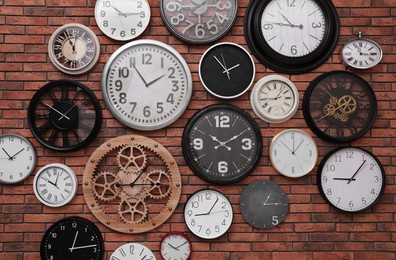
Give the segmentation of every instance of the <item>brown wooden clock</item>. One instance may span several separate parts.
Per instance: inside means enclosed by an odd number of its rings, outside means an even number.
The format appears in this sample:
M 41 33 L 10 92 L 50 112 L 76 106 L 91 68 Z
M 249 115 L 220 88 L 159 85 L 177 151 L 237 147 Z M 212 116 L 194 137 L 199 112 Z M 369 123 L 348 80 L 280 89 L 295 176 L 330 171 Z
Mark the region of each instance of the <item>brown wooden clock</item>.
M 96 218 L 109 228 L 124 233 L 143 233 L 158 227 L 168 219 L 174 211 L 179 201 L 181 193 L 181 178 L 178 166 L 169 151 L 152 139 L 136 135 L 127 135 L 114 138 L 101 145 L 91 156 L 85 168 L 83 179 L 83 190 L 86 203 Z

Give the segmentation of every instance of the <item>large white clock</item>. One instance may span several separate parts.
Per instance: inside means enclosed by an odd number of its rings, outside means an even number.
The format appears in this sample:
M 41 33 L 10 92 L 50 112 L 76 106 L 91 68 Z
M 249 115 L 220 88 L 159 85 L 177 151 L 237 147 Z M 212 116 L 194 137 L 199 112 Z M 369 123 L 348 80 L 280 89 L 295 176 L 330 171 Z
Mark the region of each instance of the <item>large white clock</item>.
M 180 54 L 174 49 L 168 45 L 154 40 L 137 40 L 124 45 L 113 54 L 105 65 L 102 80 L 102 90 L 106 104 L 114 116 L 122 123 L 132 128 L 139 130 L 156 130 L 168 126 L 178 119 L 186 109 L 192 94 L 192 82 L 191 73 L 186 62 Z

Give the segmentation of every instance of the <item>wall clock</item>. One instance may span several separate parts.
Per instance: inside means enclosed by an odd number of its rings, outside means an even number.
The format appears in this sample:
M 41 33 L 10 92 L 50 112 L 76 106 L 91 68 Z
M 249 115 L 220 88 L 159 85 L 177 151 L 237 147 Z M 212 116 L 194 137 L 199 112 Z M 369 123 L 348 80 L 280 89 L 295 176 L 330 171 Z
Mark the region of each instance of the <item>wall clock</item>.
M 92 69 L 98 61 L 100 52 L 100 45 L 97 37 L 91 29 L 81 24 L 71 23 L 72 24 L 67 24 L 60 27 L 52 34 L 48 44 L 48 51 L 50 59 L 57 69 L 67 74 L 76 75 L 85 73 Z
M 260 159 L 262 151 L 262 138 L 260 130 L 257 124 L 251 116 L 243 110 L 230 105 L 214 105 L 205 108 L 196 113 L 190 121 L 184 131 L 182 142 L 184 158 L 191 169 L 200 177 L 210 182 L 221 184 L 229 184 L 237 182 L 248 176 L 254 170 Z
M 269 68 L 276 71 L 289 74 L 299 74 L 308 72 L 318 67 L 326 61 L 331 55 L 337 43 L 339 35 L 339 24 L 337 12 L 331 0 L 252 0 L 249 5 L 245 17 L 244 27 L 246 40 L 250 48 L 258 60 L 263 64 Z
M 238 1 L 236 0 L 189 0 L 185 1 L 179 0 L 160 0 L 160 6 L 161 16 L 165 25 L 173 35 L 180 39 L 189 43 L 198 44 L 203 44 L 215 41 L 224 36 L 232 27 L 237 17 Z
M 33 186 L 34 192 L 38 200 L 45 205 L 51 207 L 60 207 L 70 202 L 75 196 L 77 191 L 78 185 L 77 177 L 71 168 L 63 164 L 53 163 L 54 164 L 49 164 L 41 168 L 36 174 L 34 179 Z
M 318 170 L 318 188 L 323 198 L 331 205 L 345 212 L 361 212 L 375 205 L 380 199 L 384 192 L 386 179 L 384 170 L 380 162 L 373 154 L 368 151 L 358 147 L 347 147 L 345 148 L 339 148 L 329 153 L 322 161 Z
M 40 253 L 42 260 L 66 260 L 75 259 L 98 260 L 102 260 L 104 251 L 103 239 L 101 233 L 97 227 L 91 222 L 89 220 L 78 217 L 69 217 L 61 220 L 52 225 L 46 232 L 43 237 L 41 242 Z
M 281 123 L 286 121 L 293 117 L 296 112 L 297 112 L 299 104 L 299 94 L 295 85 L 287 78 L 277 75 L 271 75 L 263 78 L 258 81 L 251 92 L 250 99 L 253 110 L 259 118 L 269 123 Z
M 281 223 L 289 212 L 289 201 L 284 191 L 277 183 L 270 181 L 262 181 L 258 180 L 248 185 L 244 190 L 241 196 L 240 205 L 241 214 L 248 223 L 254 227 L 261 229 L 274 227 Z
M 110 139 L 99 147 L 91 156 L 85 168 L 83 180 L 83 190 L 85 199 L 89 208 L 98 220 L 108 227 L 116 231 L 124 233 L 143 233 L 158 227 L 168 219 L 177 207 L 181 194 L 181 177 L 177 164 L 172 156 L 163 146 L 151 139 L 136 135 L 127 135 Z
M 137 37 L 143 33 L 149 24 L 151 13 L 149 3 L 147 0 L 97 0 L 95 7 L 95 19 L 98 26 L 105 35 L 115 40 L 122 41 L 128 41 Z
M 178 119 L 183 113 L 187 107 L 192 93 L 192 82 L 191 73 L 187 64 L 183 58 L 175 49 L 161 42 L 152 40 L 138 40 L 129 43 L 118 49 L 110 58 L 104 68 L 102 79 L 102 90 L 106 104 L 115 118 L 125 125 L 138 130 L 156 130 L 168 126 Z
M 198 191 L 190 197 L 185 205 L 184 214 L 184 218 L 187 226 L 192 233 L 197 236 L 204 239 L 215 239 L 225 234 L 232 224 L 233 216 L 233 210 L 230 201 L 223 194 L 215 190 L 207 189 Z
M 342 50 L 342 56 L 343 60 L 347 65 L 357 69 L 368 69 L 373 67 L 381 61 L 383 54 L 382 50 L 379 44 L 372 40 L 366 38 L 362 38 L 361 32 L 359 32 L 359 37 L 350 41 L 346 44 L 344 46 Z
M 190 239 L 184 233 L 178 232 L 168 232 L 162 239 L 160 243 L 160 249 L 161 257 L 166 260 L 172 260 L 176 259 L 181 260 L 185 260 L 190 259 L 192 251 L 192 245 Z
M 101 125 L 102 116 L 100 104 L 92 91 L 82 84 L 74 81 L 64 80 L 57 80 L 49 83 L 45 85 L 35 93 L 30 102 L 28 109 L 28 121 L 30 129 L 37 140 L 43 145 L 48 148 L 59 151 L 69 151 L 78 149 L 87 145 L 97 134 Z
M 111 255 L 109 260 L 156 260 L 156 259 L 152 251 L 147 247 L 139 243 L 128 243 L 126 244 L 121 246 L 116 249 Z
M 303 112 L 305 121 L 312 131 L 319 137 L 328 141 L 339 142 L 350 142 L 364 135 L 371 127 L 375 120 L 377 112 L 377 104 L 375 95 L 371 87 L 365 80 L 354 74 L 342 71 L 332 71 L 324 74 L 315 79 L 309 86 L 305 92 L 303 100 Z
M 0 183 L 11 184 L 20 182 L 24 180 L 31 174 L 34 169 L 36 165 L 36 155 L 35 150 L 31 143 L 25 138 L 19 135 L 13 134 L 4 134 L 0 136 Z
M 202 83 L 208 92 L 217 97 L 227 99 L 235 98 L 244 94 L 253 83 L 255 75 L 255 67 L 253 59 L 245 49 L 239 45 L 232 43 L 227 42 L 214 45 L 207 50 L 202 57 L 199 64 L 199 76 Z
M 316 143 L 312 137 L 305 132 L 297 129 L 289 129 L 281 132 L 273 138 L 269 150 L 269 155 L 272 166 L 281 174 L 285 176 L 294 178 L 301 177 L 309 173 L 315 167 L 318 157 L 318 149 Z

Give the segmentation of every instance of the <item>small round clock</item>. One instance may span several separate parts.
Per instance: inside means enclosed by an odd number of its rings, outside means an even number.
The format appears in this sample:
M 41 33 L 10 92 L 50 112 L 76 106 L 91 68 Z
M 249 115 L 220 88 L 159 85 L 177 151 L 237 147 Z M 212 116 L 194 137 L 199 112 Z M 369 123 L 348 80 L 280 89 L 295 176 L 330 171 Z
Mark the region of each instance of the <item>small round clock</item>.
M 4 134 L 0 136 L 0 183 L 10 184 L 14 184 L 20 182 L 24 180 L 31 174 L 34 169 L 36 165 L 36 155 L 35 150 L 31 143 L 25 138 L 19 135 L 13 134 Z
M 259 118 L 269 123 L 281 123 L 290 119 L 297 112 L 299 104 L 299 94 L 295 85 L 287 78 L 277 75 L 271 75 L 263 78 L 256 83 L 251 93 L 250 99 L 253 110 Z
M 328 141 L 339 142 L 350 142 L 364 135 L 371 127 L 375 120 L 377 112 L 377 103 L 375 94 L 369 84 L 363 79 L 353 73 L 342 71 L 332 71 L 324 74 L 316 78 L 309 86 L 305 92 L 303 100 L 303 112 L 305 121 L 312 131 L 321 138 Z
M 273 138 L 269 150 L 269 155 L 272 166 L 281 174 L 285 176 L 294 178 L 301 177 L 307 174 L 315 167 L 318 157 L 318 151 L 316 143 L 313 138 L 303 131 L 296 129 L 289 129 L 281 132 Z
M 378 44 L 372 40 L 366 38 L 362 38 L 361 32 L 360 31 L 358 39 L 354 39 L 345 44 L 342 50 L 342 56 L 343 60 L 347 65 L 357 69 L 368 69 L 373 67 L 381 61 L 383 54 L 382 50 L 379 44 Z
M 237 17 L 238 1 L 236 0 L 188 0 L 184 1 L 180 0 L 160 0 L 160 6 L 161 16 L 167 28 L 178 38 L 189 43 L 198 44 L 203 44 L 215 41 L 224 36 L 232 27 Z
M 199 76 L 202 83 L 208 92 L 217 97 L 227 99 L 237 98 L 245 93 L 253 83 L 255 75 L 255 67 L 253 59 L 245 49 L 239 45 L 227 42 L 219 43 L 209 48 L 202 57 L 199 64 Z
M 46 232 L 43 237 L 41 242 L 40 253 L 42 260 L 65 260 L 76 259 L 103 260 L 104 248 L 102 235 L 99 229 L 91 222 L 89 220 L 78 217 L 67 217 L 53 224 Z
M 192 251 L 192 245 L 190 239 L 184 233 L 178 232 L 168 232 L 162 239 L 160 243 L 160 251 L 161 255 L 164 260 L 175 260 L 173 259 L 181 260 L 185 260 L 190 259 Z
M 204 239 L 215 239 L 225 234 L 232 224 L 233 216 L 233 210 L 230 202 L 225 195 L 215 190 L 207 189 L 198 191 L 192 195 L 185 204 L 184 215 L 185 222 L 190 231 L 197 236 Z
M 237 182 L 248 176 L 254 170 L 260 159 L 262 151 L 262 138 L 260 130 L 257 124 L 251 116 L 246 112 L 234 106 L 228 105 L 213 105 L 201 110 L 192 117 L 184 131 L 182 141 L 183 153 L 187 163 L 192 170 L 200 177 L 210 182 L 221 184 L 229 184 Z
M 111 255 L 109 260 L 156 260 L 156 259 L 152 251 L 147 247 L 139 243 L 127 243 L 117 248 Z
M 33 186 L 34 192 L 38 200 L 47 206 L 52 207 L 60 207 L 67 204 L 73 199 L 77 192 L 78 184 L 77 178 L 75 174 L 72 169 L 65 165 L 57 163 L 52 163 L 54 164 L 49 164 L 41 168 L 36 174 L 34 179 Z
M 115 40 L 122 41 L 128 41 L 137 37 L 143 33 L 149 24 L 151 13 L 149 3 L 147 0 L 97 0 L 95 7 L 95 19 L 98 26 L 105 35 Z
M 71 23 L 72 24 L 67 24 L 60 27 L 52 34 L 48 44 L 48 51 L 50 59 L 57 69 L 67 74 L 76 75 L 85 73 L 92 69 L 98 61 L 100 53 L 100 45 L 97 37 L 91 29 L 81 24 Z
M 258 180 L 248 185 L 242 193 L 240 201 L 240 207 L 241 213 L 244 218 L 249 224 L 258 229 L 271 228 L 281 223 L 289 212 L 289 201 L 284 191 L 277 183 L 270 181 L 264 181 Z
M 322 64 L 331 56 L 333 51 L 337 44 L 339 35 L 339 24 L 337 12 L 331 0 L 252 0 L 249 5 L 245 16 L 244 29 L 247 42 L 250 48 L 259 61 L 270 69 L 280 72 L 290 74 L 299 74 L 308 72 L 318 67 Z
M 319 166 L 317 179 L 318 188 L 323 198 L 332 206 L 346 212 L 361 212 L 375 205 L 380 199 L 384 192 L 386 179 L 384 170 L 379 160 L 371 153 L 364 149 L 356 147 L 341 147 L 327 154 Z
M 184 112 L 188 105 L 192 92 L 192 80 L 191 73 L 187 64 L 183 57 L 174 49 L 170 46 L 158 41 L 150 40 L 138 40 L 129 43 L 121 47 L 113 54 L 105 65 L 102 77 L 102 90 L 106 104 L 114 116 L 122 123 L 132 128 L 139 130 L 156 130 L 168 126 L 178 119 Z

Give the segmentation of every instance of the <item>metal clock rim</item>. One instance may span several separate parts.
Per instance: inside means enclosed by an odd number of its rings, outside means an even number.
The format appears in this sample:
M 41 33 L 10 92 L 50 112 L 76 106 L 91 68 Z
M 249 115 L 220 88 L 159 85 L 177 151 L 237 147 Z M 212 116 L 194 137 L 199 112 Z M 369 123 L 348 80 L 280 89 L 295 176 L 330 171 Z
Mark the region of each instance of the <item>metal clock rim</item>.
M 188 236 L 184 233 L 179 231 L 171 231 L 162 236 L 162 237 L 159 244 L 159 250 L 161 257 L 165 258 L 162 253 L 161 247 L 163 243 L 164 240 L 168 237 L 172 235 L 177 235 L 181 236 L 186 239 L 190 247 L 189 255 L 187 257 L 188 260 L 191 256 L 192 251 L 192 247 L 193 249 L 191 241 Z
M 256 70 L 254 61 L 252 57 L 248 51 L 240 45 L 235 43 L 229 42 L 220 42 L 208 48 L 201 57 L 199 64 L 198 72 L 200 81 L 206 90 L 207 91 L 214 96 L 220 98 L 228 100 L 229 99 L 233 99 L 241 96 L 247 92 L 253 84 L 255 77 Z M 203 79 L 202 80 L 201 69 L 202 63 L 208 52 L 217 47 L 223 45 L 229 45 L 234 46 L 244 51 L 250 59 L 250 60 L 252 64 L 253 71 L 252 78 L 248 86 L 243 91 L 236 95 L 232 96 L 225 96 L 218 94 L 214 92 L 207 86 L 206 85 Z
M 189 67 L 187 63 L 181 54 L 171 46 L 162 42 L 155 40 L 145 39 L 140 40 L 136 40 L 125 44 L 118 49 L 111 55 L 109 59 L 106 63 L 103 70 L 101 81 L 101 83 L 103 98 L 107 107 L 115 118 L 124 125 L 137 130 L 146 131 L 152 131 L 164 128 L 172 124 L 184 113 L 187 108 L 192 95 L 193 85 L 191 72 Z M 162 48 L 167 51 L 174 55 L 182 65 L 186 75 L 186 82 L 187 86 L 186 95 L 184 102 L 178 111 L 171 117 L 167 120 L 155 125 L 149 126 L 144 126 L 138 125 L 134 123 L 129 122 L 119 115 L 118 111 L 114 109 L 112 105 L 109 100 L 109 96 L 107 92 L 107 88 L 106 79 L 109 74 L 109 70 L 113 64 L 116 58 L 117 58 L 125 51 L 135 46 L 141 45 L 146 44 L 156 46 Z
M 368 69 L 372 68 L 380 63 L 383 57 L 383 51 L 380 45 L 376 42 L 375 41 L 368 38 L 354 38 L 343 45 L 342 49 L 340 51 L 340 56 L 341 56 L 344 63 L 348 66 L 355 69 L 362 70 Z M 376 46 L 379 50 L 380 52 L 380 56 L 377 62 L 373 64 L 374 65 L 360 67 L 354 66 L 347 61 L 343 54 L 343 51 L 347 45 L 358 40 L 367 41 L 371 43 Z
M 352 213 L 352 214 L 359 213 L 360 213 L 374 206 L 379 202 L 382 197 L 384 193 L 386 182 L 386 178 L 385 171 L 383 166 L 377 157 L 371 152 L 359 146 L 347 146 L 345 147 L 339 147 L 327 153 L 324 157 L 320 163 L 318 167 L 317 178 L 317 187 L 322 197 L 328 204 L 334 208 L 343 212 Z M 370 156 L 375 160 L 379 167 L 381 172 L 382 180 L 383 180 L 380 192 L 375 200 L 371 204 L 364 208 L 357 211 L 348 211 L 341 209 L 337 207 L 332 203 L 331 203 L 325 195 L 323 190 L 321 181 L 322 171 L 324 167 L 324 166 L 329 158 L 336 153 L 345 149 L 356 149 L 368 154 Z

